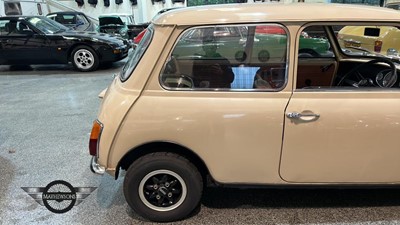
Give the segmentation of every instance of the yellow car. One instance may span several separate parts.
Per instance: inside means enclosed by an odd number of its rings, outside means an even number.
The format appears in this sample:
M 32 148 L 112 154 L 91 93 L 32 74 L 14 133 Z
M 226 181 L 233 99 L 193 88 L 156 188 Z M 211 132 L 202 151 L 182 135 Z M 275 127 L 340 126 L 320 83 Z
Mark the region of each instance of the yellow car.
M 400 49 L 400 31 L 397 27 L 391 26 L 345 26 L 339 31 L 338 38 L 340 44 L 346 48 L 357 48 L 365 50 L 376 53 L 387 55 L 397 55 Z

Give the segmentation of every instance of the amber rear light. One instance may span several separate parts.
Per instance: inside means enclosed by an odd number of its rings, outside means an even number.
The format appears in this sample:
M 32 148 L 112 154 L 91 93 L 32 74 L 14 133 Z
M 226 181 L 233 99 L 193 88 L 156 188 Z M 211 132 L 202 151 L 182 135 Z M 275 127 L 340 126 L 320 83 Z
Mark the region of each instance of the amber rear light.
M 90 155 L 95 156 L 97 156 L 98 146 L 98 144 L 103 126 L 102 125 L 98 120 L 95 120 L 93 123 L 93 125 L 90 137 L 89 146 L 89 151 Z
M 382 52 L 381 51 L 383 42 L 378 40 L 376 41 L 375 42 L 374 47 L 374 51 L 378 53 Z

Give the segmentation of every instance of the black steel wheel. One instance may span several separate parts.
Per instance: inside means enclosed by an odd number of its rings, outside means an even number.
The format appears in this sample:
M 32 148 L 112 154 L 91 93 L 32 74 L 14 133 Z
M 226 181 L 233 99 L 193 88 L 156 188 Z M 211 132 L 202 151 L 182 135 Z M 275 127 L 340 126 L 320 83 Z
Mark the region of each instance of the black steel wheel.
M 158 222 L 169 222 L 183 219 L 188 216 L 199 204 L 201 197 L 203 185 L 201 176 L 196 167 L 185 158 L 176 154 L 162 152 L 164 153 L 155 153 L 143 156 L 133 163 L 129 168 L 125 176 L 124 185 L 124 192 L 126 200 L 132 209 L 141 216 L 147 219 Z

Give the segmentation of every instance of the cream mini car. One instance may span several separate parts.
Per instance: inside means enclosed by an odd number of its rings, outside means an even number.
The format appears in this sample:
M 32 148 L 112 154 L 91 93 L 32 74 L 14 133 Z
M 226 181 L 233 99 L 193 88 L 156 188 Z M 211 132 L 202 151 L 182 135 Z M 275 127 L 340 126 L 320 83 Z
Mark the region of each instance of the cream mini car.
M 400 67 L 396 59 L 358 49 L 337 40 L 337 32 L 346 26 L 377 26 L 400 27 L 400 14 L 396 11 L 384 8 L 328 4 L 242 4 L 184 8 L 165 13 L 154 19 L 143 39 L 118 76 L 112 81 L 104 95 L 98 116 L 94 123 L 90 139 L 91 169 L 97 173 L 106 172 L 117 178 L 120 170 L 126 170 L 124 181 L 124 193 L 128 203 L 136 213 L 152 221 L 173 221 L 187 218 L 199 204 L 205 185 L 257 186 L 347 186 L 400 185 L 400 146 L 398 142 L 400 131 L 400 92 L 398 74 Z M 329 43 L 327 51 L 317 53 L 302 49 L 298 42 L 305 32 L 311 38 L 317 38 Z M 255 33 L 264 26 L 281 32 Z

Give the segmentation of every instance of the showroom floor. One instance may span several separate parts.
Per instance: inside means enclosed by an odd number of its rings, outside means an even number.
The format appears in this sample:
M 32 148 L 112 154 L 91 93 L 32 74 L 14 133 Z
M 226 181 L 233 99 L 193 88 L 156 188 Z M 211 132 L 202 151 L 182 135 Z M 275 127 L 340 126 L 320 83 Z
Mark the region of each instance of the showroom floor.
M 70 66 L 36 66 L 29 68 L 18 68 L 0 65 L 0 224 L 144 224 L 148 223 L 132 212 L 125 201 L 122 189 L 123 175 L 116 181 L 109 175 L 100 176 L 92 174 L 89 168 L 90 157 L 87 149 L 90 130 L 100 104 L 97 94 L 106 87 L 112 79 L 112 74 L 117 73 L 124 62 L 114 63 L 112 68 L 104 69 L 88 73 L 80 73 L 72 70 Z M 200 211 L 192 217 L 176 224 L 400 224 L 400 189 L 334 190 L 330 189 L 318 190 L 276 189 L 271 190 L 251 189 L 226 189 L 214 188 L 205 190 Z M 43 187 L 55 180 L 64 180 L 76 187 L 93 187 L 97 188 L 79 204 L 64 214 L 55 214 L 40 205 L 20 187 Z

